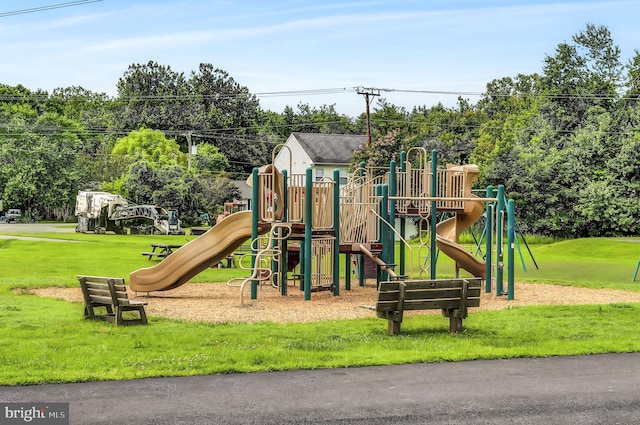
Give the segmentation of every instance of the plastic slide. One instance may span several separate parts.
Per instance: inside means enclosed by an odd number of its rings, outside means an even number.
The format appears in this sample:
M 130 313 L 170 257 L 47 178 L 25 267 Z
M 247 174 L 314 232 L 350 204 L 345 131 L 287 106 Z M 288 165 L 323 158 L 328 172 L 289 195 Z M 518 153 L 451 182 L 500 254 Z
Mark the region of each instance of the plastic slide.
M 457 266 L 472 274 L 473 276 L 485 279 L 486 275 L 486 267 L 485 262 L 476 258 L 473 254 L 457 243 L 458 235 L 475 223 L 482 215 L 484 211 L 484 203 L 481 201 L 465 201 L 465 206 L 464 211 L 457 212 L 455 216 L 437 224 L 436 229 L 436 244 L 439 250 L 456 262 Z M 471 185 L 477 178 L 477 166 L 462 166 L 460 169 L 468 172 L 467 185 L 464 189 L 464 198 L 473 198 L 478 196 L 472 194 L 470 189 Z
M 131 290 L 139 292 L 146 292 L 170 290 L 187 283 L 191 278 L 210 267 L 220 262 L 237 249 L 252 235 L 251 226 L 251 211 L 242 211 L 230 215 L 198 238 L 194 239 L 175 251 L 161 262 L 154 266 L 137 270 L 130 274 L 129 285 Z M 263 228 L 258 231 L 262 233 L 269 229 Z

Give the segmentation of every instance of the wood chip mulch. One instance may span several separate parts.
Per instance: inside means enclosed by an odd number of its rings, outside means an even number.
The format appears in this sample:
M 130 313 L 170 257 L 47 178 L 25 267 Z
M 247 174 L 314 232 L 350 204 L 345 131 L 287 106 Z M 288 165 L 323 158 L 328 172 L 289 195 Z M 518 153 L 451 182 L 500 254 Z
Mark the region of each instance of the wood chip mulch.
M 289 286 L 287 296 L 281 296 L 278 289 L 264 284 L 258 289 L 258 299 L 249 300 L 249 287 L 244 288 L 244 305 L 240 305 L 240 287 L 230 287 L 225 283 L 190 283 L 170 291 L 162 292 L 130 294 L 130 298 L 148 302 L 147 314 L 190 321 L 214 323 L 229 323 L 233 322 L 252 323 L 266 321 L 279 323 L 304 322 L 371 317 L 375 317 L 375 312 L 365 307 L 375 305 L 376 293 L 374 280 L 369 280 L 363 288 L 352 282 L 352 288 L 349 292 L 342 286 L 338 297 L 327 291 L 312 293 L 310 301 L 305 301 L 303 294 L 298 288 Z M 494 310 L 526 305 L 577 304 L 603 304 L 633 302 L 640 302 L 640 292 L 605 289 L 594 289 L 542 284 L 516 283 L 514 288 L 515 300 L 508 301 L 506 296 L 498 297 L 493 293 L 482 292 L 481 306 L 470 311 Z M 28 290 L 38 296 L 51 297 L 73 302 L 83 302 L 80 288 L 52 288 Z M 439 310 L 429 312 L 411 312 L 415 314 L 440 314 Z

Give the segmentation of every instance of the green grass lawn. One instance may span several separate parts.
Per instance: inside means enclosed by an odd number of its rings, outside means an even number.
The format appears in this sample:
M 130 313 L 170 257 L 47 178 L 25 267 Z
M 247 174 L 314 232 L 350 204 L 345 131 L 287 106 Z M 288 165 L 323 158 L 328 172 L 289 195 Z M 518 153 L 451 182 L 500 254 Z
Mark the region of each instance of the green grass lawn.
M 588 306 L 552 306 L 518 307 L 500 311 L 472 312 L 465 322 L 465 331 L 457 335 L 448 334 L 448 321 L 438 316 L 412 317 L 404 321 L 401 336 L 386 335 L 386 322 L 379 319 L 342 320 L 302 324 L 220 324 L 194 323 L 151 317 L 149 326 L 116 327 L 109 323 L 82 321 L 82 304 L 29 295 L 29 288 L 56 286 L 75 287 L 77 273 L 128 277 L 130 271 L 153 264 L 139 253 L 149 250 L 150 242 L 187 242 L 184 236 L 47 234 L 40 236 L 74 242 L 49 242 L 0 238 L 0 385 L 10 385 L 240 372 L 395 364 L 399 363 L 639 351 L 640 305 L 630 303 Z M 528 258 L 526 274 L 517 258 L 516 279 L 534 282 L 551 282 L 583 286 L 638 290 L 640 283 L 630 283 L 640 252 L 640 243 L 627 239 L 581 239 L 532 246 L 534 256 L 540 267 L 537 271 Z M 237 269 L 210 269 L 195 278 L 198 282 L 222 281 L 247 273 Z M 440 257 L 437 270 L 444 276 L 451 274 L 453 263 Z

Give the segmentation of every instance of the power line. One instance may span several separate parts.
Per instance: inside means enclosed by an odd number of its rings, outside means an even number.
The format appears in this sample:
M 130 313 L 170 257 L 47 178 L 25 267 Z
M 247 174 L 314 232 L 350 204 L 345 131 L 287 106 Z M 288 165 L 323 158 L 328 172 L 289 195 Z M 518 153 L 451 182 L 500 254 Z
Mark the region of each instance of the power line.
M 104 0 L 78 0 L 69 2 L 31 8 L 12 11 L 6 12 L 0 12 L 0 18 L 5 17 L 18 15 L 38 12 L 69 7 L 77 6 L 92 3 L 103 1 Z
M 296 127 L 303 124 L 290 124 L 286 125 L 271 125 L 240 127 L 220 129 L 177 129 L 173 130 L 157 129 L 168 137 L 184 137 L 186 132 L 192 131 L 192 137 L 202 139 L 211 139 L 222 141 L 274 144 L 279 142 L 270 141 L 267 136 L 255 134 L 238 134 L 234 132 L 259 128 L 270 129 L 288 127 Z M 26 125 L 6 124 L 0 128 L 0 136 L 9 137 L 18 137 L 23 136 L 25 131 L 41 136 L 58 135 L 66 133 L 78 136 L 126 136 L 136 129 L 109 128 L 99 127 L 86 127 L 79 129 L 74 129 L 52 126 Z M 500 129 L 504 127 L 497 125 L 486 125 L 486 123 L 468 124 L 440 122 L 432 125 L 435 127 L 452 130 L 459 129 L 469 130 L 486 129 Z M 370 121 L 375 124 L 389 124 L 401 126 L 424 126 L 426 122 L 407 119 L 388 120 L 375 118 Z M 628 129 L 621 131 L 602 131 L 603 134 L 614 135 L 627 135 L 636 134 L 640 130 L 632 129 Z M 557 133 L 566 134 L 574 133 L 586 130 L 583 128 L 566 130 L 554 129 Z M 514 127 L 513 130 L 528 131 L 537 129 L 531 125 L 521 127 Z M 325 122 L 322 124 L 340 124 L 341 120 L 331 122 Z M 5 131 L 1 131 L 3 127 Z
M 261 92 L 255 93 L 256 96 L 261 98 L 266 97 L 299 96 L 318 95 L 336 94 L 347 93 L 355 92 L 356 88 L 348 88 L 345 87 L 341 88 L 331 88 L 321 89 L 301 90 L 297 90 L 274 92 Z
M 253 96 L 259 98 L 305 96 L 314 96 L 351 93 L 364 94 L 363 90 L 374 92 L 378 95 L 382 92 L 389 93 L 400 93 L 455 96 L 482 96 L 501 97 L 524 96 L 537 96 L 554 99 L 596 99 L 600 100 L 639 99 L 637 95 L 628 97 L 610 94 L 606 95 L 596 94 L 568 93 L 490 93 L 474 91 L 456 90 L 399 89 L 392 88 L 358 87 L 342 87 L 264 92 L 250 93 L 236 93 L 226 94 L 222 93 L 206 94 L 193 93 L 177 94 L 157 94 L 118 96 L 112 97 L 99 93 L 95 93 L 99 98 L 90 98 L 85 101 L 89 103 L 111 101 L 181 101 L 204 100 L 231 100 L 247 98 Z M 58 95 L 40 93 L 21 95 L 0 95 L 0 101 L 37 100 L 58 99 Z M 68 101 L 83 100 L 82 96 L 73 96 L 62 100 Z M 101 0 L 87 0 L 91 1 L 103 1 Z

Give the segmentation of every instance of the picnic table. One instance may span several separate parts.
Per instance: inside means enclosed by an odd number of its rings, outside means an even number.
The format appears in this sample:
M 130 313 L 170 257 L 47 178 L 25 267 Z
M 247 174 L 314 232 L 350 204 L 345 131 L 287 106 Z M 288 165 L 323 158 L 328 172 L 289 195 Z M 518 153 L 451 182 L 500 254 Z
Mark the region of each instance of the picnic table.
M 148 256 L 150 261 L 153 257 L 157 257 L 161 259 L 166 257 L 171 254 L 174 250 L 179 248 L 183 245 L 179 244 L 173 244 L 155 243 L 151 243 L 152 251 L 142 252 L 142 256 Z

